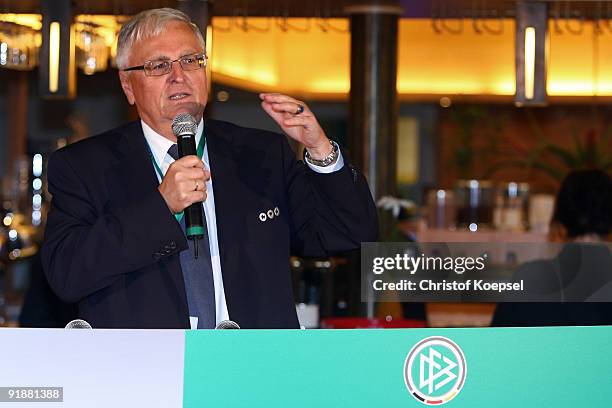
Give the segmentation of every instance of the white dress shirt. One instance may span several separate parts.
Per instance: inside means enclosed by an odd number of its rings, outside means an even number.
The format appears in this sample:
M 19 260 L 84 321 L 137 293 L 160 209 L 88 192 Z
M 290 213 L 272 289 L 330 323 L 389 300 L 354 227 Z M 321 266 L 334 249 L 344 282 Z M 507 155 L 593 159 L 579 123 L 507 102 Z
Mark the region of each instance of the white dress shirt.
M 213 176 L 206 182 L 207 194 L 207 198 L 203 203 L 203 208 L 209 237 L 208 241 L 210 249 L 215 295 L 216 323 L 230 319 L 225 298 L 220 260 L 214 200 Z M 145 122 L 141 120 L 143 132 L 154 159 L 159 166 L 164 175 L 168 168 L 175 160 L 167 153 L 169 148 L 175 143 L 156 132 L 149 126 Z M 341 169 L 344 164 L 341 152 L 335 164 L 325 167 L 317 166 L 307 162 L 307 165 L 314 171 L 321 173 L 330 173 Z M 208 153 L 207 144 L 205 144 L 202 160 L 207 170 L 211 168 Z M 197 147 L 203 133 L 203 121 L 201 120 L 198 125 L 195 142 Z M 197 317 L 190 316 L 191 329 L 197 328 Z M 156 173 L 161 183 L 160 175 Z

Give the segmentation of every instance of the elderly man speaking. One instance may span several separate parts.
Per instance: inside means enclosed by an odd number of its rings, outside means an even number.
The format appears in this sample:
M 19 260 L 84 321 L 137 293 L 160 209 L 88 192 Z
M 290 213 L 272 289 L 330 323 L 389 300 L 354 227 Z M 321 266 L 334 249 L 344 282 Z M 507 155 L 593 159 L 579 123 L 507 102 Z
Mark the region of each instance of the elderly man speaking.
M 181 11 L 165 8 L 141 12 L 123 26 L 119 34 L 117 57 L 121 85 L 129 103 L 135 105 L 141 119 L 61 149 L 50 157 L 48 173 L 49 189 L 53 196 L 42 253 L 45 272 L 52 289 L 65 301 L 78 302 L 79 316 L 96 328 L 213 328 L 225 319 L 234 321 L 244 328 L 299 328 L 293 301 L 288 257 L 290 253 L 319 256 L 360 247 L 360 242 L 376 240 L 378 218 L 365 178 L 345 160 L 337 144 L 329 140 L 306 104 L 286 95 L 261 93 L 261 105 L 287 135 L 306 147 L 304 162 L 296 160 L 285 136 L 202 118 L 208 95 L 205 67 L 207 59 L 203 37 L 195 25 Z M 193 115 L 196 153 L 179 157 L 172 122 L 180 114 Z M 203 208 L 203 239 L 187 240 L 184 210 L 195 203 Z

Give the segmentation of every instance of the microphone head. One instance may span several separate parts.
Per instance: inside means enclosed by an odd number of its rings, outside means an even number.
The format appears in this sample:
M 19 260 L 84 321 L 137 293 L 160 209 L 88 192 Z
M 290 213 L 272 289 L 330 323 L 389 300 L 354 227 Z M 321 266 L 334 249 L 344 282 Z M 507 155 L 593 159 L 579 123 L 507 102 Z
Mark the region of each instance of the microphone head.
M 176 137 L 183 135 L 195 135 L 197 130 L 198 125 L 193 115 L 186 113 L 182 113 L 175 116 L 172 122 L 172 129 L 173 133 Z
M 230 329 L 240 329 L 240 327 L 236 322 L 229 320 L 224 320 L 220 322 L 219 322 L 215 328 L 215 330 Z
M 71 321 L 65 326 L 65 329 L 92 329 L 92 327 L 87 321 L 80 319 L 76 319 Z

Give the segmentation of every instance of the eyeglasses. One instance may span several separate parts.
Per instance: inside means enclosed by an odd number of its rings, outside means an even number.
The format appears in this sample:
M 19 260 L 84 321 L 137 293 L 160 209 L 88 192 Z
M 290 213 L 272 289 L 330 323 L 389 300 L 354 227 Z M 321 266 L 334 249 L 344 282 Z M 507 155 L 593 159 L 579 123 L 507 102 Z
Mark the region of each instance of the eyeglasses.
M 159 59 L 147 61 L 142 65 L 127 68 L 122 70 L 123 71 L 143 70 L 146 76 L 158 76 L 165 75 L 171 72 L 173 63 L 178 61 L 181 67 L 185 71 L 191 71 L 206 67 L 207 56 L 203 53 L 197 53 L 195 54 L 186 55 L 174 60 L 164 59 Z

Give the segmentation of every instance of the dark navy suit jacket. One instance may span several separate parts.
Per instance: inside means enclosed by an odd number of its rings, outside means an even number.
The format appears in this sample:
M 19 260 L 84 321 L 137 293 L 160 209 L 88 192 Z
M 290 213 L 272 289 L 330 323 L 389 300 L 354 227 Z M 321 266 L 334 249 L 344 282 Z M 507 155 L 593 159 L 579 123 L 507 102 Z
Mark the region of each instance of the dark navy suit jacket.
M 49 190 L 53 196 L 42 251 L 43 266 L 50 285 L 60 298 L 68 302 L 78 302 L 80 317 L 91 323 L 94 328 L 189 328 L 188 307 L 178 253 L 187 248 L 185 236 L 157 189 L 158 184 L 140 122 L 140 120 L 63 148 L 51 156 L 48 168 Z M 293 300 L 288 257 L 291 251 L 298 254 L 320 256 L 359 247 L 360 242 L 376 240 L 377 230 L 376 210 L 364 177 L 346 161 L 342 170 L 329 174 L 316 173 L 296 159 L 284 136 L 270 132 L 239 127 L 225 122 L 206 120 L 205 127 L 214 191 L 222 274 L 229 317 L 245 328 L 297 328 L 298 324 Z M 279 215 L 262 223 L 259 214 L 279 207 Z

